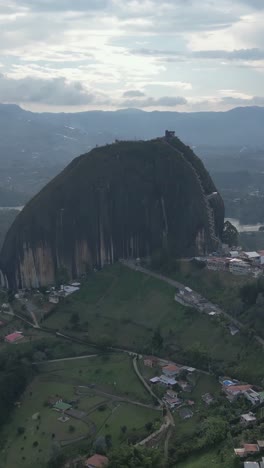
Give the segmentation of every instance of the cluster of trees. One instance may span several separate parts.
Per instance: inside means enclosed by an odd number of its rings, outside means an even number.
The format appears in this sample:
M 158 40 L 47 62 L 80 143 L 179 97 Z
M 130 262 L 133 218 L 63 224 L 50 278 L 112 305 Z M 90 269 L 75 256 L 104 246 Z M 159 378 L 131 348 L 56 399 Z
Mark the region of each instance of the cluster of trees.
M 115 467 L 124 468 L 160 468 L 162 459 L 161 455 L 158 451 L 145 448 L 141 448 L 130 446 L 122 446 L 115 450 L 114 450 L 110 456 L 110 460 L 108 468 L 117 468 Z
M 222 236 L 222 239 L 223 243 L 228 245 L 230 247 L 239 245 L 238 244 L 238 238 L 239 236 L 238 231 L 234 225 L 228 221 L 227 220 L 224 224 L 224 228 Z
M 193 453 L 198 452 L 202 450 L 207 449 L 218 444 L 222 441 L 227 437 L 228 429 L 228 424 L 226 420 L 218 416 L 210 416 L 202 421 L 198 429 L 193 433 L 192 437 L 185 438 L 186 436 L 176 437 L 174 441 L 174 447 L 170 451 L 170 466 L 172 466 L 179 461 L 185 458 Z
M 0 353 L 0 427 L 4 425 L 8 419 L 9 415 L 14 407 L 14 403 L 19 399 L 34 374 L 29 353 L 14 352 L 8 353 Z

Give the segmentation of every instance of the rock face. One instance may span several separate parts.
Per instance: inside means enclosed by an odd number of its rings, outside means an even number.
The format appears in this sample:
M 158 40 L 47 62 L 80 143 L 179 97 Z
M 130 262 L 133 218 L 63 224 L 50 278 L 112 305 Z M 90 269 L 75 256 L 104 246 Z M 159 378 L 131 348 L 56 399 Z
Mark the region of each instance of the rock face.
M 6 237 L 0 256 L 1 281 L 11 288 L 39 287 L 54 283 L 63 272 L 71 278 L 78 277 L 92 268 L 115 262 L 120 258 L 143 257 L 163 248 L 169 249 L 172 255 L 179 256 L 203 254 L 217 247 L 223 230 L 224 214 L 224 206 L 209 175 L 198 157 L 178 139 L 170 135 L 166 137 L 146 142 L 120 142 L 95 149 L 88 153 L 77 158 L 26 205 L 13 224 Z

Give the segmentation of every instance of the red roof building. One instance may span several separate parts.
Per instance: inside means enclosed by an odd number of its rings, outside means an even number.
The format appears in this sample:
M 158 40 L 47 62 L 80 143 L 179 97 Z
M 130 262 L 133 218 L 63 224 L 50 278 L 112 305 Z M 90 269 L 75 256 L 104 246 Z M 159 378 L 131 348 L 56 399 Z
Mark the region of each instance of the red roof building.
M 249 390 L 252 389 L 252 385 L 246 384 L 244 385 L 236 385 L 224 386 L 222 387 L 223 391 L 227 394 L 229 399 L 233 400 L 234 399 L 240 395 L 242 395 Z
M 247 454 L 253 454 L 259 452 L 259 446 L 256 444 L 244 444 L 244 449 Z
M 5 339 L 6 342 L 11 344 L 15 343 L 24 338 L 23 334 L 20 332 L 15 332 L 11 334 L 6 336 Z
M 181 369 L 177 366 L 173 364 L 163 367 L 162 370 L 163 374 L 167 376 L 172 377 L 178 374 L 179 374 L 180 370 Z
M 96 454 L 92 456 L 85 461 L 84 466 L 88 468 L 106 468 L 109 462 L 108 458 L 105 456 L 97 454 Z

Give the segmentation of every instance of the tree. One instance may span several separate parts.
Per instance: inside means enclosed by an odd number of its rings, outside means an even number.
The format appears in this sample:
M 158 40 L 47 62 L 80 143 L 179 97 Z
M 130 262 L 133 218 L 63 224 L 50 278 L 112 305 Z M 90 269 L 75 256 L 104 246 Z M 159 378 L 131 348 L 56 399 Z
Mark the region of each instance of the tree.
M 106 446 L 108 450 L 112 447 L 112 438 L 111 434 L 106 434 L 105 436 L 105 440 Z
M 145 427 L 147 431 L 151 431 L 153 427 L 153 423 L 151 422 L 149 422 L 145 424 Z
M 77 327 L 75 326 L 79 325 L 80 319 L 79 314 L 77 312 L 73 312 L 70 318 L 70 323 L 73 325 L 71 326 Z
M 68 431 L 71 433 L 75 432 L 75 426 L 71 425 L 70 424 Z
M 223 243 L 228 244 L 229 247 L 236 246 L 238 245 L 238 230 L 234 227 L 236 226 L 232 225 L 229 221 L 226 221 L 224 224 L 224 228 L 222 236 L 222 239 Z
M 125 434 L 127 431 L 127 426 L 123 425 L 125 426 L 121 426 L 121 428 L 120 428 L 122 433 Z
M 258 287 L 256 283 L 247 283 L 249 284 L 245 284 L 240 290 L 240 296 L 243 303 L 250 306 L 255 305 L 257 300 L 258 294 Z
M 151 341 L 153 349 L 158 350 L 160 350 L 163 346 L 163 338 L 162 336 L 159 328 L 157 328 L 154 332 L 154 333 L 152 337 L 152 341 Z
M 152 450 L 145 447 L 143 448 L 136 447 L 130 446 L 122 446 L 116 449 L 111 453 L 108 468 L 117 468 L 115 467 L 124 468 L 159 468 L 161 465 L 161 458 L 160 453 L 156 450 Z
M 24 434 L 25 432 L 25 428 L 21 426 L 20 425 L 17 429 L 17 434 L 20 435 Z

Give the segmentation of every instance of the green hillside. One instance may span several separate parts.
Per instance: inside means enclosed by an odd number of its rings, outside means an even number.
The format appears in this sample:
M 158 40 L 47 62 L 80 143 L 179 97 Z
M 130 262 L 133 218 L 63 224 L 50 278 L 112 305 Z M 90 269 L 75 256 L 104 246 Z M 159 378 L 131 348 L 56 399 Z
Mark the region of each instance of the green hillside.
M 222 318 L 209 317 L 195 310 L 184 307 L 174 301 L 175 289 L 167 284 L 138 272 L 133 271 L 119 264 L 116 264 L 101 271 L 90 275 L 88 280 L 84 282 L 80 291 L 67 299 L 57 307 L 52 315 L 45 321 L 45 325 L 85 338 L 89 341 L 103 346 L 110 345 L 134 350 L 140 352 L 162 354 L 207 370 L 209 366 L 216 369 L 219 374 L 224 373 L 257 383 L 263 379 L 263 352 L 261 348 L 246 336 L 240 334 L 232 337 L 225 323 Z M 163 346 L 159 349 L 153 348 L 153 335 L 159 329 L 163 339 Z M 78 317 L 77 324 L 71 319 L 74 315 Z

